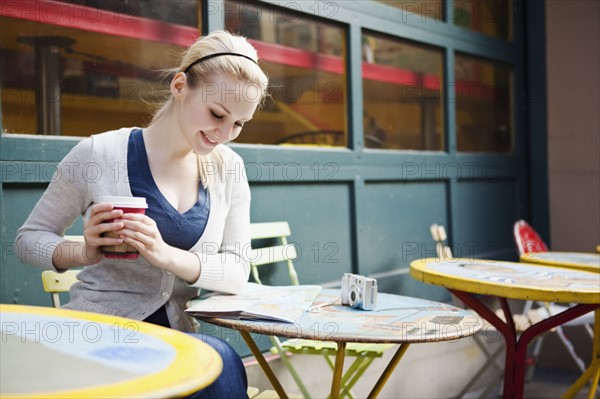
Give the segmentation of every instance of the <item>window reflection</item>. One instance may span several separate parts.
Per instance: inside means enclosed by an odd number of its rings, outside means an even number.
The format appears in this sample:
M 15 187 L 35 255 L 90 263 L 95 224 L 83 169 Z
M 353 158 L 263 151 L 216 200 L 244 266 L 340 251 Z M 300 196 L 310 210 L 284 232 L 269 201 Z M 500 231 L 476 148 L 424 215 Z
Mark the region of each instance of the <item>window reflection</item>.
M 363 34 L 363 85 L 365 146 L 369 148 L 433 150 L 444 150 L 443 103 L 442 98 L 443 78 L 443 51 L 439 49 L 411 43 L 374 34 Z
M 225 26 L 231 33 L 239 33 L 251 39 L 263 61 L 262 66 L 269 76 L 271 98 L 264 109 L 257 113 L 251 123 L 247 124 L 237 141 L 244 143 L 285 144 L 332 146 L 347 146 L 347 138 L 345 48 L 344 30 L 340 27 L 298 15 L 289 10 L 271 8 L 234 1 L 225 1 Z
M 511 0 L 454 0 L 454 23 L 459 26 L 502 39 L 508 40 L 512 39 L 512 4 Z
M 197 6 L 198 0 L 177 0 L 173 1 L 157 0 L 63 0 L 61 2 L 80 5 L 90 8 L 109 11 L 120 14 L 134 16 L 163 21 L 186 26 L 197 27 L 199 19 L 198 17 L 199 7 Z M 98 13 L 88 10 L 88 14 L 92 17 Z
M 0 28 L 0 60 L 2 100 L 2 128 L 5 133 L 56 134 L 83 136 L 123 126 L 140 126 L 146 124 L 156 102 L 160 100 L 158 92 L 168 87 L 161 79 L 160 71 L 173 65 L 181 49 L 192 43 L 198 35 L 198 1 L 182 0 L 170 11 L 165 8 L 165 2 L 151 0 L 125 1 L 71 1 L 53 2 L 52 7 L 27 8 L 18 2 L 7 4 Z
M 407 20 L 412 19 L 412 16 L 420 16 L 418 19 L 414 18 L 415 21 L 427 18 L 432 18 L 436 20 L 443 20 L 444 16 L 444 0 L 375 0 L 378 2 L 401 9 L 405 11 Z
M 513 141 L 512 104 L 512 70 L 510 66 L 481 59 L 461 54 L 457 54 L 455 58 L 455 84 L 457 145 L 458 151 L 469 152 L 512 152 Z

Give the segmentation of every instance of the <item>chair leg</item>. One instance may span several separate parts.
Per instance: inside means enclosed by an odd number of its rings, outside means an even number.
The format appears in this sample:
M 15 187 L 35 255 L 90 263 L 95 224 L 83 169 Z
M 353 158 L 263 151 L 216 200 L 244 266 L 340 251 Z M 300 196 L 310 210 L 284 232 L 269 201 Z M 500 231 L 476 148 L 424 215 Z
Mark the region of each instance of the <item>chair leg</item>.
M 357 371 L 358 367 L 362 364 L 365 359 L 364 357 L 357 356 L 355 360 L 342 377 L 340 393 L 339 397 L 342 398 L 346 395 L 352 399 L 354 398 L 353 394 L 350 390 L 353 384 L 348 387 L 348 381 L 353 375 Z M 330 356 L 324 355 L 325 360 L 333 371 L 336 368 Z
M 351 399 L 353 399 L 354 395 L 351 390 L 354 385 L 358 382 L 360 378 L 373 361 L 375 357 L 367 357 L 363 355 L 358 355 L 355 359 L 351 366 L 347 369 L 342 378 L 340 393 L 340 398 L 347 396 Z M 323 355 L 332 370 L 334 369 L 334 363 L 328 355 Z
M 590 385 L 590 389 L 588 395 L 588 399 L 593 399 L 598 390 L 598 385 L 600 381 L 600 364 L 594 373 L 596 374 L 592 377 Z
M 538 357 L 541 351 L 542 346 L 543 342 L 543 336 L 539 336 L 534 340 L 535 344 L 531 352 L 531 356 L 527 360 L 525 375 L 525 381 L 530 382 L 533 378 Z
M 600 379 L 600 309 L 595 311 L 593 346 L 592 357 L 591 363 L 586 370 L 567 391 L 562 397 L 564 399 L 573 397 L 585 386 L 588 381 L 590 382 L 590 389 L 588 395 L 588 399 L 592 399 L 600 390 L 598 386 Z
M 500 355 L 503 349 L 503 346 L 501 346 L 491 353 L 488 350 L 485 343 L 480 336 L 476 334 L 475 337 L 475 341 L 482 351 L 486 357 L 486 362 L 477 372 L 467 383 L 456 397 L 461 398 L 469 392 L 469 391 L 479 379 L 486 371 L 489 368 L 493 366 L 499 373 L 501 377 L 503 374 L 503 370 L 496 362 L 497 357 Z M 485 392 L 490 391 L 498 384 L 494 383 L 487 388 Z M 490 392 L 484 393 L 483 397 L 487 396 Z
M 503 346 L 501 346 L 494 351 L 490 352 L 487 347 L 484 339 L 480 335 L 475 335 L 475 341 L 479 346 L 486 356 L 486 358 L 491 359 L 490 366 L 494 367 L 498 372 L 503 372 L 503 364 L 497 362 L 497 359 L 503 349 Z
M 563 329 L 560 326 L 555 329 L 560 339 L 563 343 L 571 356 L 582 372 L 585 372 L 586 368 L 585 364 L 583 361 L 576 353 L 573 345 L 564 333 Z
M 280 340 L 276 337 L 270 337 L 272 343 L 276 348 L 282 362 L 286 368 L 290 373 L 295 382 L 305 398 L 309 399 L 311 397 L 308 391 L 301 378 L 293 366 L 287 354 L 283 348 L 282 348 Z
M 503 377 L 504 373 L 500 373 L 496 378 L 494 382 L 488 385 L 488 386 L 481 395 L 481 398 L 488 398 L 493 391 L 498 387 L 502 390 Z
M 592 340 L 594 339 L 594 333 L 593 328 L 589 325 L 591 324 L 585 324 L 584 326 L 589 335 Z
M 362 356 L 357 356 L 354 361 L 348 369 L 344 374 L 342 378 L 341 388 L 340 393 L 340 399 L 347 395 L 351 398 L 353 398 L 353 394 L 349 391 L 351 387 L 348 387 L 348 382 L 351 378 L 357 371 L 366 358 Z
M 360 378 L 373 361 L 374 359 L 373 357 L 365 358 L 363 356 L 362 360 L 353 375 L 348 377 L 351 377 L 347 383 L 343 388 L 340 394 L 340 398 L 347 394 L 351 398 L 355 397 L 351 391 L 352 387 L 358 382 Z

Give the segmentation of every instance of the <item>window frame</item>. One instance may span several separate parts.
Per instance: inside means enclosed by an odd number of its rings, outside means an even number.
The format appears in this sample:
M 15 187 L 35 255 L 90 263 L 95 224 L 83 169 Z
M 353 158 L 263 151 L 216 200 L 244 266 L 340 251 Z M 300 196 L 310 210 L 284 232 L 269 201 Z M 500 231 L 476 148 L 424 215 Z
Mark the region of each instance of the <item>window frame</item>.
M 285 148 L 275 145 L 263 145 L 232 143 L 232 145 L 250 158 L 266 156 L 275 162 L 291 160 L 307 167 L 326 159 L 344 165 L 351 165 L 353 160 L 384 167 L 399 168 L 406 162 L 429 163 L 456 163 L 469 172 L 469 178 L 488 178 L 489 163 L 496 165 L 501 178 L 514 178 L 518 172 L 517 160 L 523 149 L 524 114 L 518 104 L 524 104 L 524 71 L 522 19 L 524 8 L 520 2 L 513 1 L 511 8 L 513 15 L 513 33 L 510 41 L 493 37 L 455 25 L 453 21 L 453 0 L 446 0 L 446 17 L 444 21 L 424 18 L 372 0 L 363 0 L 352 2 L 336 2 L 319 0 L 283 3 L 273 0 L 237 0 L 241 3 L 256 4 L 266 7 L 285 8 L 317 18 L 327 20 L 348 26 L 346 41 L 348 46 L 346 59 L 348 108 L 348 147 Z M 444 115 L 445 147 L 443 151 L 423 151 L 392 149 L 372 149 L 364 147 L 362 68 L 362 31 L 380 33 L 386 36 L 440 48 L 445 52 L 444 65 Z M 509 153 L 483 152 L 457 152 L 456 134 L 455 104 L 447 99 L 452 90 L 456 52 L 513 66 L 513 150 Z M 204 34 L 214 30 L 224 29 L 223 0 L 210 0 L 212 13 L 205 12 Z M 392 172 L 390 178 L 398 178 L 397 172 Z M 400 178 L 413 178 L 402 174 Z

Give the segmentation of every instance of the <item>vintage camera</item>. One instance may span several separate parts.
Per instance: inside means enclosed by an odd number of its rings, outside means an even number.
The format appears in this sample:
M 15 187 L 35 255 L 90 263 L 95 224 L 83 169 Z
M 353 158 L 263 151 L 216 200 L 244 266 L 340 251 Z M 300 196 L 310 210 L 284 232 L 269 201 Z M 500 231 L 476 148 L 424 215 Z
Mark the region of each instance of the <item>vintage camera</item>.
M 377 281 L 374 279 L 359 275 L 348 273 L 343 274 L 341 288 L 341 301 L 343 305 L 348 305 L 354 308 L 366 310 L 372 310 L 375 308 L 377 300 Z

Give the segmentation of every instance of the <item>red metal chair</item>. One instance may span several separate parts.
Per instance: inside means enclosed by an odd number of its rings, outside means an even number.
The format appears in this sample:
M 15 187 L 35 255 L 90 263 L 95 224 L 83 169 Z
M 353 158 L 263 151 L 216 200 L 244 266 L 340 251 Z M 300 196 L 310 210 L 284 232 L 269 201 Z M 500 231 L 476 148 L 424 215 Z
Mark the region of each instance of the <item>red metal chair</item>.
M 547 252 L 548 248 L 546 244 L 534 229 L 524 220 L 518 220 L 514 225 L 513 233 L 515 242 L 520 255 L 533 252 Z
M 519 255 L 535 252 L 546 252 L 550 249 L 535 230 L 525 220 L 519 220 L 515 222 L 513 229 L 514 239 Z M 539 308 L 532 309 L 533 301 L 527 301 L 523 310 L 523 314 L 528 314 L 530 319 L 535 321 L 539 321 L 561 312 L 566 309 L 566 306 L 550 303 L 538 302 Z M 558 336 L 573 359 L 582 372 L 585 371 L 585 364 L 581 358 L 577 355 L 572 344 L 564 333 L 563 328 L 560 326 L 555 329 Z M 590 335 L 593 337 L 591 325 L 593 324 L 593 312 L 562 325 L 565 326 L 584 326 Z M 536 360 L 542 347 L 543 337 L 539 337 L 536 343 L 533 354 Z M 533 372 L 533 367 L 527 371 Z M 532 375 L 527 375 L 529 380 Z

